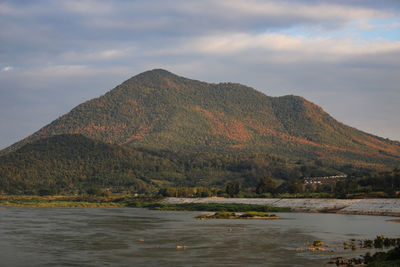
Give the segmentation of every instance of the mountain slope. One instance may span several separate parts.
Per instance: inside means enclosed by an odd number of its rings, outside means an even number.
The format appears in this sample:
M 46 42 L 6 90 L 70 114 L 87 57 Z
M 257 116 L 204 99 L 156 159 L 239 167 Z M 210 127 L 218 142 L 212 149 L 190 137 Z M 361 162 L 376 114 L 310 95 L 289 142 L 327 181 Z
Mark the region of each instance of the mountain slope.
M 87 138 L 82 135 L 67 135 L 63 134 L 41 139 L 28 144 L 13 152 L 0 156 L 0 193 L 15 194 L 35 194 L 46 188 L 51 188 L 55 193 L 72 194 L 83 192 L 94 187 L 100 188 L 114 192 L 132 192 L 136 193 L 147 192 L 166 186 L 201 186 L 205 187 L 216 186 L 221 187 L 229 181 L 239 181 L 244 187 L 254 187 L 262 177 L 268 176 L 280 179 L 296 178 L 314 173 L 318 175 L 328 175 L 337 174 L 337 170 L 309 165 L 289 164 L 283 159 L 265 154 L 247 154 L 241 153 L 229 154 L 207 153 L 175 153 L 167 151 L 152 151 L 105 143 Z
M 400 165 L 400 143 L 381 138 L 362 132 L 338 122 L 320 108 L 303 98 L 295 96 L 269 97 L 251 88 L 238 84 L 228 83 L 212 84 L 183 78 L 164 70 L 157 69 L 139 74 L 126 81 L 101 97 L 85 102 L 32 135 L 8 148 L 6 152 L 13 151 L 23 145 L 45 137 L 61 134 L 79 134 L 109 143 L 153 149 L 166 149 L 174 151 L 205 151 L 229 153 L 234 152 L 265 152 L 291 158 L 317 159 L 332 165 L 352 164 L 357 166 L 383 170 Z

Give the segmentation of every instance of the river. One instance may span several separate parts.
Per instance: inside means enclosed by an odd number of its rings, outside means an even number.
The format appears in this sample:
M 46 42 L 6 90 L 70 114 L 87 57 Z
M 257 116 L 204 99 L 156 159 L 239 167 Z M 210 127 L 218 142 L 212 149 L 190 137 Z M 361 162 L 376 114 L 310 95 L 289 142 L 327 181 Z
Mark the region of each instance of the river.
M 400 223 L 386 221 L 395 217 L 335 214 L 279 213 L 280 220 L 197 220 L 193 218 L 203 212 L 164 211 L 130 208 L 52 208 L 0 207 L 0 266 L 334 266 L 326 264 L 330 257 L 342 255 L 349 256 L 363 255 L 366 251 L 336 251 L 343 242 L 351 238 L 360 239 L 373 238 L 377 235 L 385 235 L 391 237 L 400 237 Z M 324 252 L 296 251 L 297 248 L 302 248 L 316 240 L 320 240 L 330 247 Z M 185 249 L 176 246 L 188 246 Z

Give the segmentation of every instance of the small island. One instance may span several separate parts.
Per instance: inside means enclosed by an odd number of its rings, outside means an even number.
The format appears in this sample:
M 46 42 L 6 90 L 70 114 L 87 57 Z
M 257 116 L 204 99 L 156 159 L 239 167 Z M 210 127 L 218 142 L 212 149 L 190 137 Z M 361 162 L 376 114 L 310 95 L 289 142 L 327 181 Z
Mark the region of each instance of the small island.
M 271 214 L 264 212 L 250 211 L 243 214 L 241 213 L 222 211 L 218 212 L 213 213 L 215 214 L 209 215 L 201 215 L 196 217 L 196 219 L 200 220 L 211 219 L 265 219 L 278 219 L 279 217 L 273 214 Z

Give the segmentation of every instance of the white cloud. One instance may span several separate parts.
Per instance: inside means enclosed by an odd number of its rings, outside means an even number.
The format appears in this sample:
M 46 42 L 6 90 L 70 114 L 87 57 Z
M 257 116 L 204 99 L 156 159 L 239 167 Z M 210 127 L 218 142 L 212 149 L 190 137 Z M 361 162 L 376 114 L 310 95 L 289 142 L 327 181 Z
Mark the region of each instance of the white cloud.
M 382 29 L 388 31 L 400 28 L 400 22 L 398 21 L 397 21 L 390 23 L 386 23 L 374 24 L 367 20 L 360 20 L 357 25 L 359 29 L 368 31 L 371 30 Z
M 84 24 L 89 27 L 94 27 L 98 29 L 119 29 L 123 30 L 138 29 L 162 29 L 182 31 L 187 33 L 200 31 L 210 32 L 229 29 L 233 30 L 254 25 L 265 28 L 288 27 L 301 24 L 313 28 L 337 28 L 356 21 L 376 19 L 398 18 L 399 14 L 397 10 L 379 9 L 366 6 L 351 5 L 350 1 L 345 4 L 334 3 L 330 1 L 314 3 L 309 3 L 302 1 L 239 0 L 219 1 L 212 0 L 196 1 L 188 1 L 176 0 L 167 2 L 163 0 L 141 1 L 119 1 L 115 2 L 105 1 L 84 1 L 70 0 L 58 2 L 68 11 L 80 15 Z
M 83 0 L 85 1 L 79 0 L 69 0 L 67 1 L 62 1 L 61 3 L 64 7 L 70 11 L 86 15 L 89 14 L 95 14 L 100 15 L 109 14 L 115 12 L 115 7 L 111 4 L 112 2 L 105 1 Z
M 338 19 L 353 19 L 377 16 L 386 16 L 387 12 L 378 11 L 373 9 L 363 8 L 357 8 L 349 6 L 345 6 L 332 4 L 320 4 L 289 1 L 269 1 L 245 0 L 247 1 L 239 0 L 233 0 L 229 1 L 223 1 L 219 2 L 220 5 L 228 9 L 234 10 L 238 13 L 245 15 L 283 16 L 325 20 Z
M 12 66 L 6 66 L 1 69 L 2 72 L 6 72 L 10 71 L 14 69 Z
M 38 66 L 23 70 L 19 72 L 14 74 L 11 78 L 21 80 L 21 83 L 27 85 L 28 88 L 30 83 L 35 82 L 35 84 L 39 84 L 46 85 L 42 88 L 45 89 L 48 83 L 60 80 L 58 79 L 68 80 L 72 83 L 71 78 L 76 79 L 91 79 L 105 75 L 109 76 L 112 75 L 117 75 L 129 73 L 129 68 L 125 67 L 120 67 L 108 66 L 110 67 L 101 66 L 97 67 L 84 65 L 51 65 L 47 66 Z M 42 87 L 38 85 L 37 88 Z
M 113 60 L 130 57 L 135 51 L 135 49 L 131 44 L 130 46 L 126 48 L 116 49 L 107 49 L 96 51 L 75 51 L 67 52 L 62 54 L 61 57 L 64 60 L 75 62 L 90 61 L 109 60 Z
M 267 33 L 258 34 L 240 33 L 207 36 L 191 39 L 187 39 L 182 43 L 180 48 L 173 50 L 177 53 L 190 53 L 194 51 L 198 53 L 220 55 L 238 55 L 242 53 L 255 52 L 261 56 L 266 52 L 274 52 L 274 58 L 289 52 L 292 57 L 293 61 L 302 60 L 311 60 L 323 61 L 327 59 L 339 60 L 350 56 L 373 55 L 394 52 L 400 52 L 400 41 L 385 40 L 380 38 L 368 41 L 364 41 L 359 39 L 349 38 L 313 37 L 297 36 L 292 36 L 283 34 Z
M 315 26 L 315 23 L 341 24 L 361 20 L 365 20 L 381 18 L 397 18 L 399 14 L 394 10 L 371 8 L 367 6 L 352 6 L 350 1 L 345 5 L 336 4 L 332 1 L 322 2 L 317 3 L 313 2 L 309 3 L 301 1 L 279 1 L 257 0 L 240 0 L 218 1 L 209 0 L 206 3 L 190 2 L 183 4 L 181 9 L 194 14 L 202 14 L 211 17 L 232 20 L 236 20 L 245 19 L 245 21 L 252 20 L 263 20 L 268 21 L 272 24 L 280 24 L 284 25 L 302 23 L 310 23 L 310 26 Z M 269 21 L 275 19 L 277 21 Z

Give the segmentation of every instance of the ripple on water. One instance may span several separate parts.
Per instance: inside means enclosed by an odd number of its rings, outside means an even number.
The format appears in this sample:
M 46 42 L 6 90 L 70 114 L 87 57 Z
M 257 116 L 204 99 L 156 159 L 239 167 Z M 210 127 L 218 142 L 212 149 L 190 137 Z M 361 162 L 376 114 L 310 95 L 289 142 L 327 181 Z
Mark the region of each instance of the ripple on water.
M 201 221 L 193 219 L 202 212 L 174 212 L 129 208 L 17 208 L 11 207 L 0 210 L 0 256 L 5 266 L 23 266 L 29 262 L 29 266 L 102 266 L 106 265 L 121 266 L 185 266 L 189 265 L 194 266 L 214 265 L 223 266 L 281 266 L 324 266 L 329 258 L 344 253 L 316 252 L 300 252 L 295 250 L 320 239 L 333 248 L 350 238 L 373 238 L 377 235 L 399 237 L 398 223 L 389 222 L 387 217 L 325 214 L 281 213 L 279 220 L 207 220 Z M 348 251 L 349 255 L 358 255 L 362 253 Z

